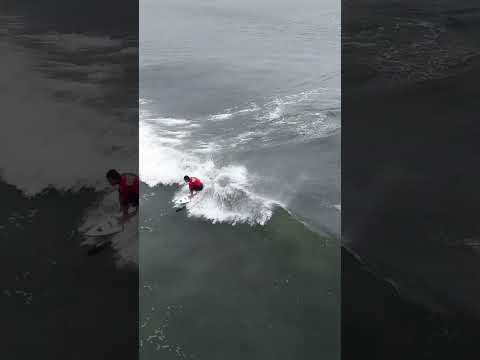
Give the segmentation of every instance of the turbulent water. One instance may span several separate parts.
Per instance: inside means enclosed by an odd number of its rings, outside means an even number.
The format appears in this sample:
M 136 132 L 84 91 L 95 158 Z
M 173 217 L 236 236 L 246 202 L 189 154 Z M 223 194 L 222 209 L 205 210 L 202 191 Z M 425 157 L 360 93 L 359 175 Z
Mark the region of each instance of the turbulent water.
M 197 5 L 186 2 L 169 2 L 161 8 L 152 1 L 142 1 L 140 63 L 141 67 L 140 106 L 140 172 L 142 180 L 150 186 L 180 184 L 184 174 L 195 175 L 205 182 L 206 188 L 197 204 L 189 213 L 216 222 L 264 224 L 271 218 L 273 206 L 292 207 L 317 225 L 338 234 L 338 212 L 334 206 L 340 204 L 339 153 L 340 103 L 339 48 L 339 13 L 335 3 L 318 5 L 307 1 L 304 7 L 274 3 L 258 8 L 253 2 L 240 5 L 212 2 Z
M 177 1 L 158 2 L 148 0 L 140 2 L 140 177 L 143 182 L 140 223 L 141 321 L 141 354 L 144 359 L 163 358 L 246 359 L 339 358 L 339 299 L 340 147 L 340 13 L 339 2 L 328 1 L 318 4 L 314 1 L 289 2 Z M 182 179 L 185 174 L 199 177 L 206 187 L 181 213 L 172 210 L 172 201 L 188 193 Z
M 39 28 L 27 24 L 26 19 L 18 15 L 0 16 L 0 23 L 5 32 L 0 33 L 0 49 L 3 55 L 4 66 L 1 73 L 5 86 L 2 92 L 2 106 L 7 114 L 12 114 L 8 132 L 2 134 L 0 149 L 4 154 L 15 154 L 0 158 L 1 184 L 13 185 L 10 191 L 20 190 L 24 198 L 32 200 L 30 206 L 34 211 L 37 198 L 48 198 L 47 190 L 63 193 L 67 198 L 71 195 L 72 207 L 77 193 L 86 188 L 95 191 L 100 199 L 83 205 L 82 215 L 71 224 L 73 233 L 80 226 L 97 222 L 108 213 L 119 212 L 114 194 L 102 195 L 109 187 L 105 179 L 105 171 L 110 168 L 137 172 L 138 145 L 136 136 L 138 123 L 136 105 L 124 98 L 129 92 L 126 79 L 135 66 L 137 53 L 135 41 L 96 34 L 65 32 L 51 24 L 44 24 Z M 118 264 L 137 263 L 137 239 L 136 226 L 133 221 L 128 227 L 128 231 L 115 238 L 113 242 L 118 251 Z M 13 236 L 8 227 L 4 226 L 5 236 Z M 6 202 L 6 212 L 17 205 Z M 86 239 L 77 233 L 79 245 Z M 21 147 L 17 139 L 22 139 Z M 19 222 L 18 226 L 28 226 Z

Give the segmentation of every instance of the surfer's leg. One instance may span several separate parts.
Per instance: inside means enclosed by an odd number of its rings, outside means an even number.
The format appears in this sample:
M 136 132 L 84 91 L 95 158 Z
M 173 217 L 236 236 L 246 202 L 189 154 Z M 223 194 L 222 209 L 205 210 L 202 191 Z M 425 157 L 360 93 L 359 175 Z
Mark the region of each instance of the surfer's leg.
M 133 207 L 134 209 L 133 213 L 128 214 L 128 217 L 131 217 L 137 214 L 139 207 L 139 194 L 132 193 L 129 197 L 128 208 Z

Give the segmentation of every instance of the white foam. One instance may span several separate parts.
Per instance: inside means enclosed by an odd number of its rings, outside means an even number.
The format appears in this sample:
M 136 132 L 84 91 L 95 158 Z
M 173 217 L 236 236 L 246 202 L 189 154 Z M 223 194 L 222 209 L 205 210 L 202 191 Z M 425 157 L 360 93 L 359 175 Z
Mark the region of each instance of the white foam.
M 218 147 L 214 144 L 205 144 L 190 152 L 174 146 L 176 144 L 166 142 L 164 138 L 165 134 L 158 130 L 159 125 L 146 119 L 140 120 L 140 178 L 151 187 L 158 185 L 184 184 L 183 177 L 186 173 L 199 178 L 205 183 L 205 190 L 198 194 L 187 208 L 189 216 L 202 217 L 214 223 L 218 222 L 260 224 L 265 224 L 272 215 L 273 202 L 256 195 L 253 190 L 252 178 L 245 167 L 240 165 L 234 165 L 218 167 L 210 157 L 211 152 Z M 181 190 L 176 193 L 174 200 L 179 199 L 189 193 L 185 185 Z
M 235 113 L 241 113 L 254 112 L 260 110 L 260 106 L 259 108 L 258 105 L 252 102 L 251 107 L 245 109 L 239 110 Z
M 314 139 L 324 137 L 334 133 L 341 128 L 340 122 L 337 121 L 322 113 L 317 113 L 314 118 L 311 119 L 307 122 L 303 122 L 297 123 L 297 126 L 295 128 L 297 135 L 304 139 Z
M 154 118 L 148 119 L 151 121 L 155 121 L 162 124 L 162 125 L 169 126 L 187 125 L 191 123 L 191 122 L 185 119 L 168 118 L 162 117 L 157 117 L 159 118 Z
M 220 121 L 225 120 L 231 118 L 233 114 L 229 113 L 223 113 L 225 114 L 221 114 L 211 115 L 209 118 L 210 120 L 215 121 Z
M 260 110 L 260 108 L 255 103 L 251 103 L 253 104 L 250 104 L 250 107 L 238 110 L 226 109 L 225 111 L 227 112 L 209 116 L 209 120 L 216 121 L 221 121 L 229 119 L 235 116 L 235 115 L 242 114 L 250 112 L 254 112 Z
M 211 166 L 202 175 L 202 179 L 205 179 L 205 190 L 200 193 L 188 204 L 187 209 L 190 216 L 201 217 L 216 223 L 220 223 L 224 222 L 234 224 L 240 223 L 257 224 L 263 225 L 269 220 L 272 215 L 272 209 L 275 203 L 252 192 L 251 178 L 245 166 L 232 165 L 218 168 Z M 186 189 L 177 193 L 175 199 L 183 195 L 186 191 Z
M 193 163 L 193 159 L 188 156 L 181 151 L 165 143 L 163 138 L 157 135 L 155 131 L 155 126 L 144 121 L 140 121 L 139 128 L 139 171 L 141 180 L 152 187 L 158 184 L 163 184 L 168 185 L 177 183 L 184 177 L 186 168 L 185 164 Z
M 271 120 L 275 120 L 280 118 L 283 116 L 285 109 L 285 104 L 279 99 L 278 98 L 275 102 L 276 105 L 274 109 L 268 113 L 268 119 Z

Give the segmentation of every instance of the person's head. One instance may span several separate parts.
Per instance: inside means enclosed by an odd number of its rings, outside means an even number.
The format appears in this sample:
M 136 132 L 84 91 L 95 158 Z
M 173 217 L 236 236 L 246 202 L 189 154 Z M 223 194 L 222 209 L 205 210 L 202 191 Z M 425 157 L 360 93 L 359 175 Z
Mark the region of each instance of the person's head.
M 187 175 L 184 176 L 184 180 L 187 184 L 190 180 L 190 177 Z
M 121 177 L 120 172 L 119 174 L 117 170 L 112 169 L 108 171 L 106 175 L 107 179 L 112 186 L 114 186 L 120 183 Z

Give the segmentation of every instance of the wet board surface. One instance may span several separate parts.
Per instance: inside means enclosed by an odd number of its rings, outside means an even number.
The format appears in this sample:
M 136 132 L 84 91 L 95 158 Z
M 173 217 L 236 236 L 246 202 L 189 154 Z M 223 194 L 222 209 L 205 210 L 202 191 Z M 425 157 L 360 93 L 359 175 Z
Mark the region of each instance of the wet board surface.
M 104 220 L 95 225 L 83 234 L 86 236 L 105 236 L 114 234 L 123 231 L 123 225 L 118 223 L 118 219 L 112 217 Z
M 184 196 L 184 197 L 177 199 L 173 200 L 174 206 L 176 208 L 181 208 L 186 206 L 190 201 L 190 197 L 188 196 Z

